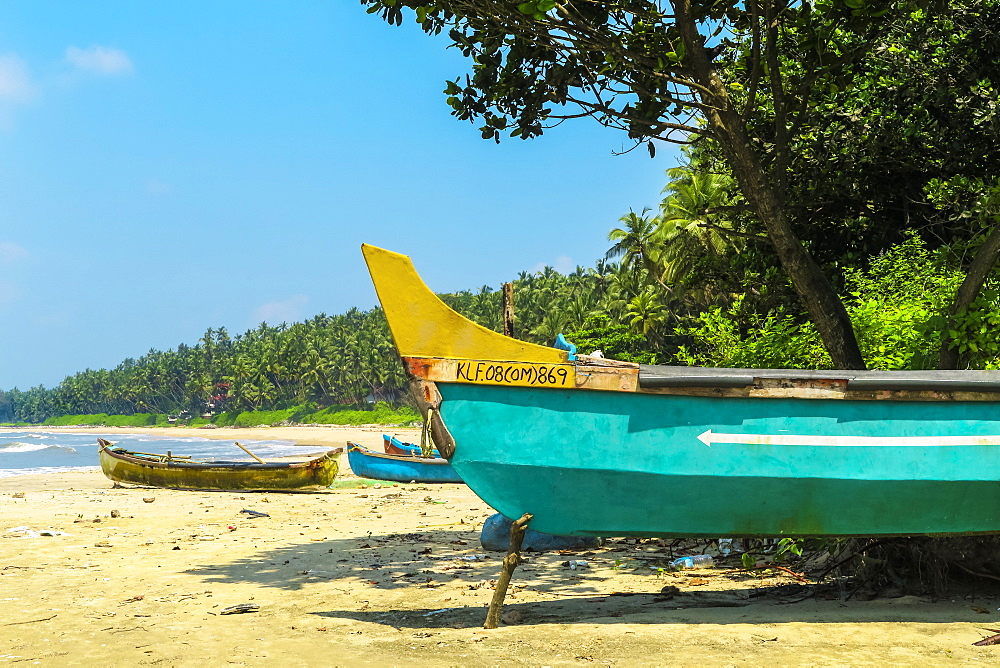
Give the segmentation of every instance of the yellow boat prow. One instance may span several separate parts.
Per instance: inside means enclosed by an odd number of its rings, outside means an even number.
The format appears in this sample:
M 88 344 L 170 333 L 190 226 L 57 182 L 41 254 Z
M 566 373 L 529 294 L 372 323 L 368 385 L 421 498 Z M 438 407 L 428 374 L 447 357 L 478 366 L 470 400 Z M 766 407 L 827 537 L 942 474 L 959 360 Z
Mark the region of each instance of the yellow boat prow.
M 520 341 L 480 326 L 451 309 L 424 284 L 408 256 L 363 243 L 362 250 L 398 350 L 402 357 L 508 361 L 550 364 L 568 363 L 568 355 L 566 351 Z

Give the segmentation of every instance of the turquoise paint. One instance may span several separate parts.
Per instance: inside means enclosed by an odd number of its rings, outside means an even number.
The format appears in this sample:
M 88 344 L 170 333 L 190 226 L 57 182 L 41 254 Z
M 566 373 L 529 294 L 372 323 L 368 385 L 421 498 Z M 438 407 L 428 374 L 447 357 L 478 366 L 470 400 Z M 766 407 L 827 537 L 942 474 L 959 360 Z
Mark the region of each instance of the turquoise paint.
M 534 530 L 563 535 L 870 535 L 1000 532 L 1000 445 L 920 446 L 810 446 L 809 435 L 903 437 L 1000 435 L 1000 409 L 991 402 L 921 402 L 720 398 L 585 391 L 570 391 L 440 383 L 442 416 L 458 444 L 451 462 L 458 474 L 488 503 L 509 518 L 532 512 Z M 697 437 L 710 428 L 715 433 L 800 435 L 802 445 L 704 444 Z

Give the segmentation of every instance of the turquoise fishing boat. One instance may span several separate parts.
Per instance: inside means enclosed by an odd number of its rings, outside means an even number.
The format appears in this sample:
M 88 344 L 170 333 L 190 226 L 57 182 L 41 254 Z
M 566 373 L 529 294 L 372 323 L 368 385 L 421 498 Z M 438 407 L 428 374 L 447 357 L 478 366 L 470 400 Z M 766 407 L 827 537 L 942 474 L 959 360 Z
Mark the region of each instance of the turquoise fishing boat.
M 475 324 L 449 308 L 423 284 L 408 257 L 365 244 L 363 251 L 390 328 L 422 409 L 429 411 L 433 441 L 465 482 L 485 501 L 508 518 L 532 513 L 531 529 L 556 535 L 639 536 L 815 536 L 975 534 L 1000 532 L 1000 372 L 809 371 L 645 366 L 576 354 L 572 346 L 549 348 L 506 337 Z

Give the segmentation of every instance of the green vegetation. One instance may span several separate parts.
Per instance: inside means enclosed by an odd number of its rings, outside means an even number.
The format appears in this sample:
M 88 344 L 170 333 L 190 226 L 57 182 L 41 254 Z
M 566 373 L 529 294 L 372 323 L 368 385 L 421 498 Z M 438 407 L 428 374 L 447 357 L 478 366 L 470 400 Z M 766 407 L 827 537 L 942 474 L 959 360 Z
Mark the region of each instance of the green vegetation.
M 42 424 L 46 426 L 75 426 L 156 427 L 181 426 L 198 427 L 207 425 L 244 427 L 275 426 L 290 424 L 329 424 L 357 426 L 366 424 L 389 425 L 412 425 L 421 423 L 421 416 L 412 408 L 404 406 L 395 408 L 384 402 L 380 402 L 369 410 L 359 410 L 342 406 L 333 406 L 319 410 L 307 405 L 289 409 L 268 411 L 223 412 L 210 419 L 202 418 L 180 419 L 163 414 L 109 415 L 105 414 L 67 415 L 48 418 Z M 0 425 L 5 426 L 29 426 L 26 422 L 16 425 Z
M 910 0 L 880 0 L 790 4 L 781 0 L 692 2 L 631 1 L 484 3 L 473 0 L 361 0 L 373 12 L 395 26 L 411 15 L 424 32 L 445 38 L 468 59 L 470 73 L 445 84 L 446 102 L 459 119 L 479 122 L 484 139 L 537 137 L 569 120 L 587 117 L 620 131 L 653 154 L 657 140 L 691 146 L 692 169 L 669 185 L 670 194 L 656 221 L 633 213 L 612 235 L 614 256 L 654 277 L 649 290 L 634 294 L 629 317 L 651 327 L 674 310 L 665 300 L 677 298 L 680 285 L 714 290 L 711 301 L 763 285 L 731 285 L 754 273 L 778 280 L 777 304 L 743 302 L 742 310 L 764 320 L 780 305 L 797 319 L 809 319 L 833 367 L 864 368 L 867 364 L 844 293 L 844 268 L 859 266 L 903 240 L 904 230 L 920 230 L 928 244 L 949 246 L 962 259 L 963 287 L 948 296 L 947 319 L 936 323 L 946 332 L 959 331 L 954 320 L 972 305 L 1000 254 L 1000 188 L 995 176 L 1000 158 L 997 51 L 1000 4 L 993 0 L 964 0 L 933 6 Z M 959 368 L 958 348 L 944 338 L 936 363 L 943 368 Z M 691 276 L 704 263 L 715 264 L 719 284 L 701 284 Z
M 109 415 L 103 414 L 79 415 L 67 415 L 49 418 L 42 423 L 45 426 L 67 426 L 82 425 L 130 427 L 166 426 L 166 417 L 148 413 L 144 413 L 129 415 Z M 162 417 L 162 423 L 158 418 Z

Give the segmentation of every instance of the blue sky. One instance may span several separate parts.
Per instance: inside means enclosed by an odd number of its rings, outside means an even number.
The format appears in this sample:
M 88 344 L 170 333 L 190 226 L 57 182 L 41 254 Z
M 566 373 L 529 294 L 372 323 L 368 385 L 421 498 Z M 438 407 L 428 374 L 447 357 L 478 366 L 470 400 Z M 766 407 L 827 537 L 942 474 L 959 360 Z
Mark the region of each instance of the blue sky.
M 391 28 L 353 0 L 278 3 L 246 1 L 45 2 L 5 1 L 0 30 L 0 388 L 54 385 L 78 370 L 113 367 L 126 358 L 196 342 L 207 328 L 223 326 L 235 335 L 266 321 L 273 324 L 375 305 L 375 297 L 358 248 L 363 241 L 409 254 L 431 287 L 439 292 L 498 285 L 522 271 L 590 265 L 608 249 L 607 233 L 628 210 L 657 205 L 666 169 L 677 164 L 676 152 L 612 154 L 627 146 L 627 138 L 585 119 L 565 124 L 537 140 L 482 141 L 475 126 L 451 117 L 442 92 L 445 80 L 468 71 L 462 56 L 411 23 Z

